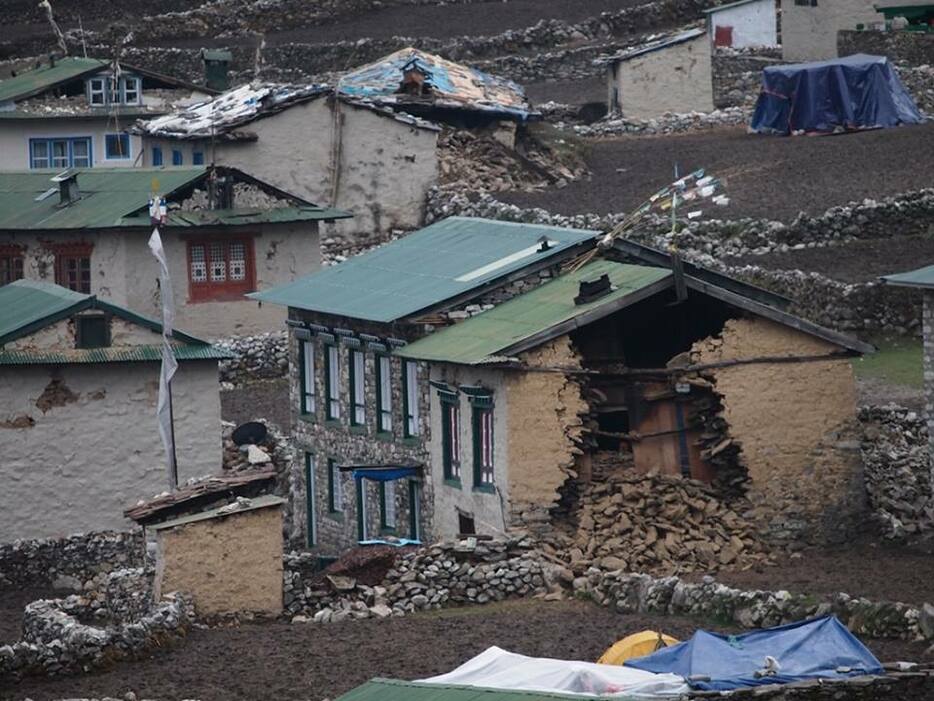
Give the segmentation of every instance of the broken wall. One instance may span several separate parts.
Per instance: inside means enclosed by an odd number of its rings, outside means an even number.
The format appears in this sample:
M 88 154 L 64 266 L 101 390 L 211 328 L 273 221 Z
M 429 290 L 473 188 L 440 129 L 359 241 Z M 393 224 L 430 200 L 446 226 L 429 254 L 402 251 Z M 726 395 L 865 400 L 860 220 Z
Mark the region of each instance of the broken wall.
M 276 616 L 282 611 L 283 573 L 282 510 L 276 506 L 197 521 L 159 531 L 154 598 L 158 602 L 163 592 L 183 591 L 192 595 L 199 615 L 215 615 L 240 612 L 252 612 Z
M 839 542 L 850 536 L 866 510 L 858 427 L 855 419 L 856 389 L 852 367 L 846 358 L 827 360 L 792 362 L 759 362 L 712 369 L 702 372 L 715 383 L 715 391 L 721 395 L 730 436 L 741 445 L 742 455 L 750 480 L 747 495 L 754 507 L 749 515 L 757 521 L 765 536 L 780 541 Z M 842 351 L 839 346 L 764 319 L 735 319 L 727 321 L 721 335 L 696 342 L 691 349 L 691 363 L 706 363 L 777 356 L 788 357 L 819 356 Z
M 21 538 L 59 537 L 73 533 L 106 530 L 128 530 L 132 524 L 121 514 L 126 507 L 167 488 L 165 457 L 155 420 L 159 372 L 159 362 L 136 362 L 39 366 L 0 366 L 0 456 L 0 478 L 5 486 L 0 493 L 0 537 L 5 541 Z M 173 402 L 180 481 L 221 470 L 220 404 L 216 361 L 181 362 L 173 384 Z

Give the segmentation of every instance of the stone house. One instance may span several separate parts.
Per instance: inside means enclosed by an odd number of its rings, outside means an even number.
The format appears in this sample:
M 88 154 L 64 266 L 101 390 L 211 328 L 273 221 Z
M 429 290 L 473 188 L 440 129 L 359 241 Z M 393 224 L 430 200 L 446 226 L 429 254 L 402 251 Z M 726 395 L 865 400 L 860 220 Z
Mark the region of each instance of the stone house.
M 294 447 L 301 460 L 292 477 L 293 529 L 300 525 L 300 544 L 330 556 L 364 541 L 391 537 L 432 541 L 442 534 L 435 520 L 436 485 L 432 477 L 431 446 L 438 429 L 432 416 L 429 365 L 399 357 L 398 348 L 426 333 L 435 323 L 448 318 L 463 318 L 557 274 L 562 262 L 591 246 L 596 232 L 468 218 L 451 217 L 379 248 L 286 285 L 252 295 L 265 303 L 288 307 L 290 338 L 290 371 Z
M 853 30 L 860 27 L 868 29 L 881 28 L 883 21 L 882 15 L 875 10 L 873 0 L 781 0 L 782 58 L 787 61 L 811 61 L 838 58 L 838 32 L 842 30 Z
M 596 63 L 605 67 L 609 110 L 631 119 L 651 119 L 666 112 L 681 113 L 695 111 L 708 112 L 713 110 L 713 88 L 711 44 L 704 29 L 696 28 L 633 48 L 612 56 L 597 59 Z
M 137 125 L 143 140 L 144 166 L 165 162 L 168 154 L 184 163 L 190 163 L 196 153 L 206 154 L 207 162 L 222 166 L 241 168 L 270 183 L 310 201 L 330 203 L 355 213 L 354 220 L 339 228 L 342 233 L 365 235 L 421 225 L 427 193 L 438 178 L 437 144 L 440 127 L 424 120 L 366 103 L 337 97 L 325 86 L 263 86 L 256 88 L 246 84 L 188 109 Z
M 4 539 L 58 537 L 78 532 L 129 528 L 122 511 L 140 497 L 164 490 L 167 484 L 164 453 L 155 418 L 161 360 L 161 324 L 92 295 L 84 294 L 42 281 L 20 280 L 0 288 L 0 394 L 4 399 L 0 412 L 0 472 L 5 486 L 0 497 L 0 531 Z M 173 406 L 180 481 L 218 470 L 222 459 L 218 361 L 231 356 L 202 340 L 176 330 L 173 334 L 173 349 L 180 366 L 173 382 Z
M 49 61 L 0 81 L 0 170 L 53 169 L 104 167 L 128 167 L 142 164 L 141 138 L 127 131 L 137 119 L 152 117 L 207 98 L 216 91 L 139 67 L 91 58 L 69 57 L 60 58 L 50 57 Z
M 737 1 L 705 9 L 708 38 L 714 47 L 746 48 L 751 47 L 772 47 L 780 44 L 778 32 L 778 16 L 776 0 L 737 0 Z
M 855 420 L 855 385 L 849 358 L 872 347 L 786 313 L 786 299 L 632 244 L 568 273 L 568 259 L 593 246 L 593 233 L 453 217 L 374 252 L 256 297 L 289 306 L 296 449 L 304 454 L 309 544 L 330 554 L 385 533 L 434 540 L 473 532 L 496 535 L 515 529 L 548 529 L 553 515 L 566 507 L 581 485 L 614 470 L 662 471 L 730 485 L 748 495 L 756 521 L 773 540 L 835 541 L 845 537 L 862 514 L 864 497 Z M 384 479 L 408 481 L 407 488 L 393 487 L 389 509 Z M 496 272 L 506 280 L 480 280 Z M 539 236 L 538 247 L 521 242 Z M 498 230 L 495 248 L 487 237 Z
M 53 178 L 44 171 L 0 172 L 0 285 L 22 278 L 50 281 L 84 294 L 92 294 L 143 314 L 158 315 L 158 270 L 147 244 L 152 228 L 147 204 L 155 191 L 167 200 L 167 220 L 160 228 L 173 282 L 179 326 L 193 328 L 211 338 L 279 329 L 284 318 L 283 310 L 259 306 L 243 296 L 247 293 L 285 283 L 320 266 L 318 222 L 350 216 L 345 213 L 316 206 L 234 169 L 202 167 L 111 169 L 73 169 Z

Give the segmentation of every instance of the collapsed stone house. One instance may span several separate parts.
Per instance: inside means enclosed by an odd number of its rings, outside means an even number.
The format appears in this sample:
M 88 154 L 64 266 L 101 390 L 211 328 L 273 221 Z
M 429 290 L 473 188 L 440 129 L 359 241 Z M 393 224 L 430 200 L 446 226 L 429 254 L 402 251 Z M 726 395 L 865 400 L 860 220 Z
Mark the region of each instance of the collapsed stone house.
M 5 485 L 0 498 L 0 531 L 4 539 L 59 537 L 73 533 L 128 528 L 121 511 L 141 496 L 164 490 L 168 482 L 162 444 L 155 422 L 162 349 L 161 324 L 94 295 L 83 294 L 43 281 L 19 280 L 0 288 L 0 453 L 0 475 Z M 194 336 L 174 330 L 171 345 L 179 366 L 172 385 L 179 481 L 218 470 L 221 460 L 218 361 L 231 355 Z
M 354 219 L 335 227 L 337 233 L 360 239 L 398 229 L 414 229 L 423 223 L 428 190 L 439 183 L 439 123 L 489 129 L 514 146 L 515 124 L 533 115 L 519 85 L 413 49 L 406 49 L 343 76 L 334 88 L 324 85 L 242 85 L 214 99 L 136 126 L 143 139 L 144 165 L 166 162 L 170 153 L 174 162 L 190 163 L 194 153 L 206 154 L 207 162 L 243 168 L 269 182 L 304 197 L 354 212 Z
M 609 110 L 631 119 L 651 119 L 666 112 L 681 113 L 694 111 L 709 112 L 713 110 L 713 90 L 712 45 L 704 28 L 695 28 L 649 42 L 614 55 L 597 59 L 595 64 L 604 66 L 607 88 L 607 102 Z
M 786 313 L 783 298 L 633 244 L 571 271 L 569 261 L 594 245 L 594 232 L 452 217 L 371 253 L 256 297 L 289 307 L 295 449 L 304 459 L 293 511 L 306 513 L 295 534 L 324 555 L 388 536 L 435 541 L 465 533 L 499 534 L 517 529 L 543 532 L 583 485 L 616 470 L 659 471 L 714 482 L 728 494 L 741 490 L 753 505 L 750 515 L 773 540 L 840 541 L 862 514 L 864 497 L 855 416 L 855 386 L 849 358 L 872 347 Z
M 141 138 L 128 130 L 136 120 L 150 118 L 215 95 L 215 90 L 136 66 L 90 58 L 50 56 L 48 60 L 0 81 L 0 170 L 53 169 L 104 167 L 128 167 L 142 164 Z
M 201 166 L 172 168 L 70 169 L 54 177 L 44 171 L 0 172 L 0 285 L 22 278 L 50 281 L 82 294 L 92 294 L 143 314 L 160 315 L 157 264 L 147 245 L 152 228 L 148 202 L 155 192 L 166 199 L 166 222 L 159 227 L 172 279 L 178 323 L 212 338 L 280 329 L 285 313 L 275 308 L 260 308 L 243 295 L 289 281 L 320 266 L 319 223 L 351 215 L 319 207 L 234 169 Z

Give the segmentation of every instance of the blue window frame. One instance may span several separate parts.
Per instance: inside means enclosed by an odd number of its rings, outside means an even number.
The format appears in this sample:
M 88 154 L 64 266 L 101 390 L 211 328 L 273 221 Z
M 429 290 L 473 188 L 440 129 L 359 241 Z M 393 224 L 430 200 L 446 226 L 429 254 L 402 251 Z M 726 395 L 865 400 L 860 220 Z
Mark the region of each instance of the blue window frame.
M 91 142 L 91 137 L 68 137 L 66 138 L 34 138 L 29 140 L 30 168 L 34 169 L 43 168 L 63 169 L 73 167 L 92 167 Z
M 173 148 L 172 155 L 172 166 L 181 166 L 183 163 L 183 156 L 181 151 Z
M 161 147 L 153 147 L 152 150 L 151 166 L 163 166 L 163 153 Z
M 192 155 L 192 161 L 193 165 L 204 165 L 204 156 L 203 152 L 199 151 L 194 151 Z
M 122 160 L 131 158 L 130 147 L 130 139 L 127 133 L 105 134 L 105 158 L 109 160 Z

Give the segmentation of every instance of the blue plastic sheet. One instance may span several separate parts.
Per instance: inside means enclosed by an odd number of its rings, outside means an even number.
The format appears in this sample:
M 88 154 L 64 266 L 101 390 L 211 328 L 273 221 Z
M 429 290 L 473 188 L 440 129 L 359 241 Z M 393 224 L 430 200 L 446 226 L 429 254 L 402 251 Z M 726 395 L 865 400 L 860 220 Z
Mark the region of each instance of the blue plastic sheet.
M 923 117 L 886 57 L 857 54 L 843 58 L 818 62 L 767 67 L 763 71 L 763 83 L 751 124 L 753 130 L 762 133 L 787 134 L 794 132 L 832 132 L 841 129 L 856 129 L 886 127 L 922 122 Z
M 734 636 L 724 635 L 699 630 L 689 640 L 660 650 L 650 655 L 626 661 L 627 666 L 658 673 L 672 673 L 684 676 L 693 688 L 701 690 L 728 690 L 765 684 L 786 683 L 811 678 L 836 678 L 865 674 L 882 674 L 883 670 L 879 662 L 868 649 L 844 627 L 836 617 L 829 616 Z M 767 655 L 778 662 L 777 673 L 757 676 L 757 672 L 767 668 Z
M 393 469 L 355 469 L 352 473 L 354 480 L 366 479 L 381 482 L 390 481 L 415 476 L 417 473 L 416 469 L 411 467 L 400 467 Z

